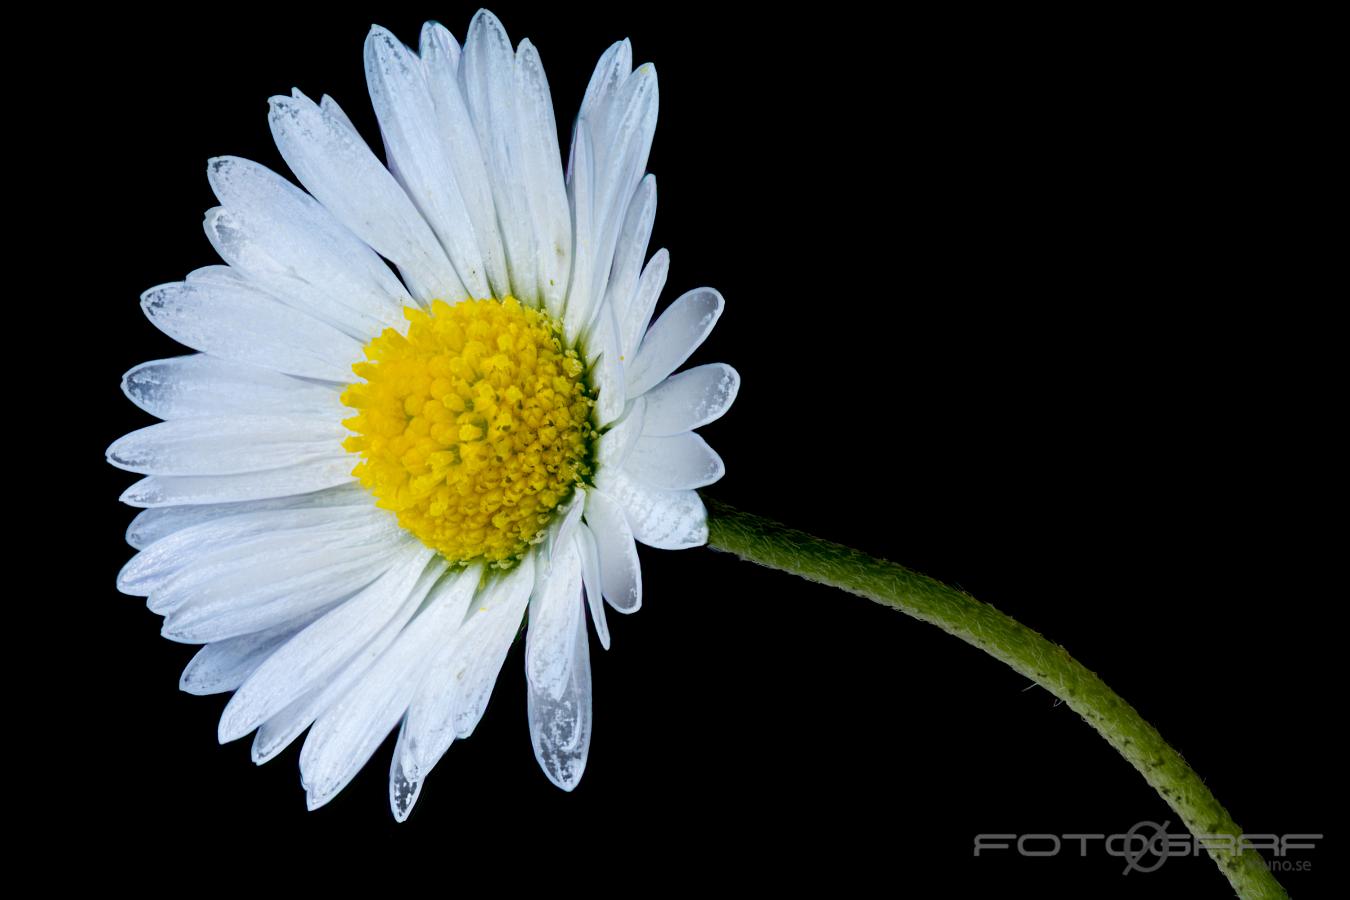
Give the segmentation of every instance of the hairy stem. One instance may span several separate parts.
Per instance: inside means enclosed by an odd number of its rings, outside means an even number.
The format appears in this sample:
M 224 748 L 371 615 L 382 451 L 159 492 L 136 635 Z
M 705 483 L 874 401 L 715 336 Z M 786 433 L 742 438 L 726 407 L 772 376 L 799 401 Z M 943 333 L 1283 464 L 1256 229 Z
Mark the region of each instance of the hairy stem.
M 705 496 L 709 519 L 709 546 L 749 561 L 856 594 L 928 622 L 993 656 L 1064 701 L 1109 742 L 1143 776 L 1195 836 L 1226 836 L 1204 841 L 1211 856 L 1241 898 L 1283 898 L 1287 895 L 1254 849 L 1243 849 L 1238 838 L 1243 832 L 1195 772 L 1139 713 L 1064 649 L 996 609 L 938 581 L 898 565 L 743 512 Z

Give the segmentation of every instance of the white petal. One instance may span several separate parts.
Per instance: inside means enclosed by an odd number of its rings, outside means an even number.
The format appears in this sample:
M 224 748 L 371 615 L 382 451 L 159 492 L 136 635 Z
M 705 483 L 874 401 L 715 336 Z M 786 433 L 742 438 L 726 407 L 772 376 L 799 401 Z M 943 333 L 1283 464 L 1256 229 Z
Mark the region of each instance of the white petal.
M 349 453 L 339 457 L 329 458 L 283 468 L 240 474 L 212 476 L 149 476 L 136 482 L 121 495 L 120 501 L 134 507 L 155 507 L 249 501 L 296 495 L 338 486 L 352 481 L 351 472 L 355 462 Z
M 374 26 L 365 44 L 365 68 L 369 91 L 392 166 L 412 202 L 425 217 L 450 258 L 465 289 L 473 297 L 489 296 L 487 277 L 477 239 L 442 138 L 434 102 L 421 61 L 387 30 Z
M 539 302 L 536 254 L 530 208 L 525 183 L 515 95 L 515 55 L 501 23 L 489 12 L 481 9 L 473 19 L 465 42 L 459 72 L 469 111 L 489 178 L 509 269 L 512 294 L 525 303 L 534 304 Z
M 595 539 L 599 561 L 599 571 L 603 596 L 616 611 L 627 614 L 637 611 L 641 606 L 642 592 L 641 570 L 633 533 L 622 508 L 612 499 L 600 491 L 592 490 L 587 493 L 586 522 Z
M 460 45 L 453 35 L 441 23 L 434 21 L 428 21 L 423 24 L 419 39 L 419 53 L 425 62 L 434 54 L 441 54 L 448 74 L 456 75 L 461 54 Z
M 576 122 L 567 175 L 567 187 L 572 216 L 573 240 L 573 260 L 563 320 L 565 333 L 570 337 L 582 336 L 595 315 L 597 300 L 595 285 L 597 222 L 595 218 L 594 201 L 595 163 L 589 123 L 583 117 Z
M 203 600 L 199 588 L 222 575 L 230 575 L 234 569 L 256 569 L 275 560 L 284 560 L 288 553 L 350 548 L 360 552 L 402 541 L 405 536 L 389 513 L 371 507 L 339 509 L 314 509 L 252 513 L 206 523 L 176 533 L 144 550 L 127 563 L 119 577 L 119 587 L 134 594 L 150 593 L 149 608 L 160 613 Z
M 632 71 L 632 60 L 631 45 L 627 38 L 610 45 L 601 57 L 589 81 L 580 109 L 579 116 L 588 114 L 603 118 L 607 115 L 607 111 Z
M 322 806 L 346 786 L 404 714 L 435 650 L 446 642 L 459 630 L 464 610 L 460 592 L 450 591 L 434 596 L 350 690 L 319 716 L 307 737 L 299 763 L 310 809 Z
M 526 667 L 528 690 L 528 718 L 535 755 L 548 778 L 561 789 L 571 791 L 580 780 L 588 755 L 592 715 L 589 655 L 581 593 L 582 586 L 581 557 L 574 544 L 570 545 L 541 590 L 537 590 L 531 605 L 530 622 L 526 637 Z
M 536 557 L 539 561 L 536 573 L 536 581 L 549 574 L 561 555 L 567 551 L 581 522 L 585 501 L 585 489 L 578 488 L 571 499 L 561 519 L 550 531 L 547 554 Z
M 622 418 L 611 426 L 600 438 L 597 450 L 597 463 L 601 470 L 613 467 L 622 467 L 636 442 L 645 431 L 646 399 L 638 396 L 629 406 Z
M 496 575 L 473 600 L 468 615 L 460 629 L 435 655 L 409 706 L 405 740 L 403 767 L 406 778 L 423 780 L 457 737 L 467 737 L 480 719 L 511 644 L 520 626 L 534 583 L 534 558 L 531 554 L 507 575 Z
M 274 370 L 200 354 L 144 362 L 127 372 L 122 379 L 122 391 L 139 407 L 157 418 L 168 420 L 199 416 L 242 414 L 314 416 L 339 420 L 346 414 L 338 393 L 332 386 L 297 379 Z
M 220 203 L 236 217 L 241 230 L 236 238 L 252 245 L 251 249 L 235 242 L 238 259 L 231 264 L 243 265 L 255 276 L 271 275 L 277 285 L 288 279 L 325 292 L 329 298 L 370 319 L 399 329 L 404 323 L 402 308 L 410 302 L 406 289 L 378 255 L 314 199 L 276 173 L 258 163 L 234 157 L 218 157 L 208 162 L 208 179 Z M 330 116 L 345 117 L 330 99 L 324 98 Z
M 252 747 L 252 757 L 255 763 L 261 765 L 282 751 L 323 713 L 361 681 L 372 666 L 396 640 L 408 622 L 429 596 L 428 602 L 449 602 L 466 608 L 481 574 L 481 567 L 475 566 L 439 578 L 444 570 L 430 567 L 423 574 L 407 603 L 328 683 L 298 699 L 265 722 L 259 729 Z
M 202 352 L 295 375 L 341 382 L 352 381 L 351 365 L 361 358 L 361 345 L 352 338 L 310 316 L 292 308 L 246 284 L 222 266 L 196 272 L 188 281 L 161 285 L 142 294 L 142 309 L 154 325 L 182 344 Z
M 463 643 L 458 644 L 458 664 L 453 668 L 455 684 L 454 721 L 455 733 L 460 738 L 469 737 L 485 711 L 495 682 L 511 646 L 520 629 L 534 583 L 534 567 L 532 557 L 527 557 L 517 568 L 499 581 L 493 590 L 480 593 L 472 607 L 470 617 L 466 620 Z M 474 622 L 481 617 L 483 621 L 475 628 Z
M 406 821 L 420 794 L 422 779 L 414 777 L 404 769 L 404 760 L 407 755 L 406 742 L 406 715 L 400 726 L 398 737 L 391 761 L 389 794 L 391 810 L 397 822 Z
M 525 659 L 527 679 L 533 689 L 545 692 L 555 700 L 562 695 L 568 681 L 577 620 L 584 619 L 581 555 L 570 537 L 560 550 L 552 571 L 538 578 L 536 587 L 530 600 Z
M 359 132 L 350 118 L 340 106 L 335 99 L 325 93 L 321 96 L 319 106 L 321 111 L 330 116 L 347 130 L 354 140 L 360 140 Z
M 454 38 L 445 28 L 429 22 L 422 32 L 421 57 L 436 110 L 442 145 L 449 158 L 456 182 L 473 226 L 486 271 L 492 296 L 503 297 L 510 293 L 511 287 L 506 265 L 506 255 L 498 225 L 491 184 L 475 130 L 461 86 L 459 73 L 460 49 Z
M 431 229 L 394 178 L 367 146 L 349 131 L 347 125 L 321 109 L 306 97 L 271 97 L 270 127 L 281 154 L 305 188 L 339 220 L 381 255 L 395 262 L 414 296 L 426 302 L 436 297 L 451 302 L 468 296 Z
M 644 435 L 636 443 L 631 454 L 624 465 L 624 470 L 637 479 L 653 487 L 665 490 L 686 490 L 707 486 L 719 480 L 725 472 L 724 463 L 715 451 L 697 434 L 687 432 L 682 434 L 661 437 Z
M 409 539 L 399 539 L 382 545 L 321 547 L 306 550 L 281 541 L 271 555 L 257 554 L 251 566 L 198 566 L 176 579 L 165 592 L 183 591 L 187 597 L 171 596 L 163 602 L 170 607 L 161 634 L 178 642 L 199 643 L 220 640 L 288 622 L 319 607 L 356 592 L 383 574 Z
M 376 536 L 390 533 L 388 527 L 389 513 L 377 509 L 371 504 L 350 508 L 309 507 L 290 509 L 254 509 L 238 510 L 231 516 L 203 520 L 168 535 L 134 556 L 118 574 L 118 588 L 126 593 L 145 596 L 162 586 L 166 580 L 201 560 L 250 540 L 275 536 L 313 535 L 325 539 L 331 535 L 344 535 L 359 531 Z
M 317 610 L 294 621 L 272 628 L 223 640 L 205 645 L 191 660 L 180 677 L 179 688 L 184 692 L 202 696 L 234 690 L 274 652 L 292 636 L 325 610 Z
M 537 258 L 538 294 L 551 314 L 557 316 L 562 312 L 569 281 L 572 258 L 572 227 L 571 212 L 563 175 L 554 111 L 546 76 L 536 48 L 526 39 L 520 43 L 515 60 L 516 128 L 521 159 L 520 167 L 533 230 L 533 241 Z
M 390 571 L 307 627 L 259 667 L 231 698 L 220 719 L 218 733 L 221 744 L 232 741 L 252 731 L 274 714 L 309 691 L 319 688 L 349 662 L 359 649 L 365 644 L 403 608 L 434 552 L 415 543 L 394 559 Z M 444 570 L 444 564 L 438 562 L 436 577 Z
M 170 639 L 187 643 L 206 643 L 284 624 L 323 606 L 351 596 L 387 570 L 396 544 L 387 549 L 350 540 L 350 536 L 335 538 L 347 550 L 346 555 L 318 555 L 315 540 L 320 530 L 311 528 L 305 533 L 281 533 L 261 539 L 242 540 L 220 548 L 206 548 L 185 556 L 188 562 L 174 565 L 150 584 L 146 605 L 152 612 L 166 617 L 161 631 Z M 297 564 L 268 552 L 273 549 L 286 549 L 304 558 Z M 238 591 L 239 601 L 233 608 L 217 587 Z M 263 621 L 250 627 L 235 627 L 236 615 L 250 622 L 255 615 Z M 282 588 L 268 583 L 267 579 L 288 580 Z M 282 595 L 285 589 L 295 592 L 294 603 Z M 144 593 L 147 588 L 138 585 L 134 593 Z
M 202 224 L 208 239 L 221 257 L 251 285 L 289 306 L 307 314 L 354 339 L 364 342 L 384 330 L 388 323 L 352 309 L 337 299 L 337 290 L 326 285 L 315 285 L 295 275 L 293 271 L 269 255 L 252 223 L 236 213 L 222 207 L 216 207 L 207 212 Z
M 610 469 L 601 473 L 599 489 L 616 501 L 623 510 L 636 540 L 659 549 L 684 549 L 705 544 L 707 540 L 706 510 L 697 492 L 693 490 L 667 491 L 649 487 L 622 472 Z
M 614 259 L 610 272 L 605 301 L 612 306 L 617 321 L 622 322 L 636 293 L 654 222 L 656 207 L 656 178 L 649 174 L 641 180 L 629 203 L 615 250 Z
M 114 442 L 107 450 L 107 461 L 115 467 L 142 474 L 163 475 L 230 475 L 298 465 L 343 456 L 341 443 L 347 433 L 337 420 L 281 416 L 235 415 L 231 416 L 204 416 L 166 421 L 131 432 Z
M 595 236 L 595 269 L 597 285 L 604 285 L 608 279 L 616 245 L 629 203 L 645 170 L 657 119 L 659 93 L 655 69 L 649 64 L 643 64 L 629 76 L 603 114 L 590 114 L 597 176 L 594 190 L 596 231 Z
M 662 315 L 646 334 L 632 363 L 627 370 L 629 396 L 638 396 L 662 381 L 684 362 L 703 342 L 714 327 L 724 308 L 724 301 L 719 292 L 710 288 L 699 288 L 682 295 Z
M 678 434 L 698 428 L 720 418 L 734 402 L 740 386 L 740 377 L 735 369 L 723 363 L 715 363 L 696 367 L 671 376 L 643 395 L 647 403 L 643 431 L 645 435 L 661 436 Z
M 619 324 L 621 351 L 626 362 L 633 359 L 646 332 L 660 294 L 666 282 L 669 268 L 669 252 L 663 248 L 655 253 L 642 272 L 637 289 Z
M 166 536 L 195 525 L 246 513 L 273 510 L 351 506 L 368 507 L 374 504 L 373 496 L 355 481 L 337 487 L 300 495 L 253 501 L 185 506 L 161 507 L 142 510 L 129 525 L 126 537 L 127 543 L 141 551 Z
M 609 650 L 611 641 L 605 613 L 601 583 L 598 552 L 595 538 L 589 527 L 584 524 L 579 527 L 575 540 L 582 559 L 583 582 L 587 600 L 597 638 L 604 649 Z
M 613 318 L 613 309 L 607 305 L 601 308 L 591 341 L 599 347 L 600 351 L 592 364 L 592 376 L 597 392 L 595 415 L 598 424 L 603 427 L 623 414 L 627 398 L 625 369 L 623 359 L 617 344 L 617 326 Z

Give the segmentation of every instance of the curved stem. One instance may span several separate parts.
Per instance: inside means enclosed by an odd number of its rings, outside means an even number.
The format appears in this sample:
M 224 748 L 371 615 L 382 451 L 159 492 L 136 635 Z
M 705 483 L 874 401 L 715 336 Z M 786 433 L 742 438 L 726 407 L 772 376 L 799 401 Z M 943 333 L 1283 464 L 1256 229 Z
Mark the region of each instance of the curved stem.
M 898 565 L 743 512 L 707 497 L 709 546 L 753 562 L 856 594 L 928 622 L 997 658 L 1068 704 L 1092 726 L 1149 782 L 1195 836 L 1232 836 L 1205 841 L 1207 850 L 1240 898 L 1283 898 L 1287 895 L 1254 849 L 1241 850 L 1238 838 L 1243 832 L 1197 774 L 1139 713 L 1064 649 L 996 609 L 938 581 Z

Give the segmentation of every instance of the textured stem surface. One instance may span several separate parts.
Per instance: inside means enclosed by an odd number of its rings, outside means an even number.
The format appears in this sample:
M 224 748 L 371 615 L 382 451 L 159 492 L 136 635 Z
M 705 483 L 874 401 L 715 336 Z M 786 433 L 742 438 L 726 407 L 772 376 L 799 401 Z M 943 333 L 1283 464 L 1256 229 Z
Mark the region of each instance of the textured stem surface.
M 1207 849 L 1240 898 L 1277 898 L 1288 897 L 1255 850 L 1238 850 L 1241 830 L 1197 774 L 1139 713 L 1064 649 L 996 609 L 938 581 L 898 565 L 743 512 L 705 496 L 709 519 L 709 546 L 764 566 L 784 571 L 867 598 L 930 623 L 992 655 L 1065 702 L 1110 743 L 1148 781 L 1194 835 L 1225 835 L 1234 839 L 1206 841 Z

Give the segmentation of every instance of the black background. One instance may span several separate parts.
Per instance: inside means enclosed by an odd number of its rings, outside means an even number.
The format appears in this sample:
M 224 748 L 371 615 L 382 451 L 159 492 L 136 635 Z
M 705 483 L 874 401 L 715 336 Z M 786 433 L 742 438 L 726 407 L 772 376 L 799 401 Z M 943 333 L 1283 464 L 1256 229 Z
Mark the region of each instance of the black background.
M 1302 504 L 1321 506 L 1308 421 L 1314 354 L 1300 354 L 1324 326 L 1263 290 L 1264 271 L 1237 237 L 1261 192 L 1252 138 L 1279 124 L 1258 48 L 1234 51 L 1221 33 L 1167 22 L 1034 20 L 965 12 L 884 20 L 818 9 L 805 16 L 737 17 L 724 6 L 497 9 L 512 37 L 533 40 L 547 68 L 564 143 L 595 58 L 623 35 L 660 71 L 661 117 L 650 162 L 661 196 L 652 248 L 669 247 L 673 266 L 663 302 L 708 283 L 728 298 L 723 321 L 692 362 L 730 361 L 743 376 L 734 410 L 704 432 L 728 465 L 711 495 L 955 582 L 1061 643 L 1135 705 L 1185 755 L 1249 832 L 1326 832 L 1327 659 L 1319 632 L 1334 598 L 1313 570 L 1330 541 L 1308 534 Z M 977 832 L 1118 832 L 1144 819 L 1183 827 L 1136 773 L 1069 709 L 990 658 L 928 626 L 860 600 L 706 551 L 643 552 L 645 607 L 631 619 L 612 614 L 613 650 L 593 649 L 596 725 L 586 777 L 571 796 L 550 786 L 531 757 L 519 647 L 507 662 L 483 724 L 436 769 L 410 822 L 396 826 L 386 807 L 388 744 L 329 808 L 307 813 L 293 750 L 258 770 L 244 742 L 218 747 L 214 723 L 225 700 L 179 694 L 176 676 L 194 650 L 159 638 L 159 619 L 112 587 L 132 511 L 115 502 L 132 477 L 100 463 L 106 444 L 150 420 L 119 395 L 118 376 L 137 362 L 183 352 L 139 315 L 139 292 L 216 260 L 198 224 L 214 201 L 204 176 L 207 157 L 238 154 L 286 171 L 266 129 L 266 97 L 291 89 L 332 94 L 378 147 L 362 75 L 361 44 L 373 20 L 415 45 L 421 20 L 436 16 L 462 39 L 474 8 L 442 4 L 336 13 L 95 14 L 63 38 L 63 72 L 78 82 L 82 271 L 81 546 L 69 633 L 59 739 L 74 755 L 44 834 L 67 854 L 107 852 L 112 873 L 148 877 L 169 861 L 237 884 L 277 863 L 311 874 L 369 866 L 451 888 L 540 876 L 564 885 L 828 883 L 840 890 L 1033 893 L 1044 896 L 1224 896 L 1228 888 L 1207 859 L 1172 859 L 1159 873 L 1122 875 L 1119 859 L 972 857 Z M 1334 853 L 1328 840 L 1283 881 L 1297 895 L 1313 894 Z

